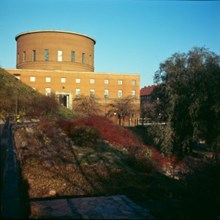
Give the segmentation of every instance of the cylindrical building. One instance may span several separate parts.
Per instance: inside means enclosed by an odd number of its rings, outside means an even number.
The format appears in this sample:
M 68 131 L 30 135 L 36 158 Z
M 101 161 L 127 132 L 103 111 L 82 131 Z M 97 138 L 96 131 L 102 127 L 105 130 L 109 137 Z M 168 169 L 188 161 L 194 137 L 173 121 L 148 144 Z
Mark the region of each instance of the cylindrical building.
M 82 34 L 71 32 L 55 30 L 40 30 L 38 31 L 25 32 L 16 36 L 15 38 L 17 42 L 17 63 L 16 67 L 19 69 L 27 69 L 62 70 L 76 71 L 87 72 L 94 72 L 94 46 L 96 42 L 93 38 Z

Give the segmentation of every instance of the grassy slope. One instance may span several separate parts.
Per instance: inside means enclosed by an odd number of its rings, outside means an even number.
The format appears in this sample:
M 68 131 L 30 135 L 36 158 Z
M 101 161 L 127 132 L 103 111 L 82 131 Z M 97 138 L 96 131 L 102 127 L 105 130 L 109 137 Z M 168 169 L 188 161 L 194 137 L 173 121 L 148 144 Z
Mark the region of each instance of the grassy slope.
M 29 106 L 29 102 L 30 103 L 34 100 L 36 100 L 36 102 L 44 97 L 44 96 L 33 89 L 29 86 L 16 79 L 13 75 L 9 74 L 5 69 L 0 68 L 0 119 L 4 119 L 9 116 L 14 116 L 16 111 L 16 98 L 18 101 L 18 109 L 19 107 L 23 107 L 22 111 L 25 111 L 25 106 Z M 73 118 L 77 115 L 76 114 L 68 109 L 60 105 L 59 104 L 57 111 L 53 113 L 55 117 L 66 118 Z M 25 114 L 25 112 L 22 113 Z

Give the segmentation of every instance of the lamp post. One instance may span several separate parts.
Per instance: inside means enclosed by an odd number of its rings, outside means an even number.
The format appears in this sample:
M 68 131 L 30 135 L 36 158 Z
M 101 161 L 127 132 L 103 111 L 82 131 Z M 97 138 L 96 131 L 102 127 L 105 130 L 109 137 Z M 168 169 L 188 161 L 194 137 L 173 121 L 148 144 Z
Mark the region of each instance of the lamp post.
M 15 108 L 15 118 L 16 122 L 19 122 L 20 120 L 20 116 L 18 114 L 18 89 L 17 87 L 16 93 Z M 14 74 L 16 80 L 19 80 L 20 78 L 20 74 Z

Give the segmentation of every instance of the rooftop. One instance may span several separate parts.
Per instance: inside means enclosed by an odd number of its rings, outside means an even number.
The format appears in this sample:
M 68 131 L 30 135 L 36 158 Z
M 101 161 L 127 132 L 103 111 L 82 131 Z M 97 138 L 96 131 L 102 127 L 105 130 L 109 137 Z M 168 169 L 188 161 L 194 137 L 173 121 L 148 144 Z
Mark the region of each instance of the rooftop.
M 75 32 L 60 30 L 35 30 L 33 31 L 23 32 L 15 36 L 15 38 L 16 42 L 18 38 L 23 35 L 35 33 L 39 33 L 50 32 L 63 33 L 77 35 L 85 37 L 90 39 L 94 41 L 94 45 L 96 42 L 97 41 L 93 38 L 87 35 Z

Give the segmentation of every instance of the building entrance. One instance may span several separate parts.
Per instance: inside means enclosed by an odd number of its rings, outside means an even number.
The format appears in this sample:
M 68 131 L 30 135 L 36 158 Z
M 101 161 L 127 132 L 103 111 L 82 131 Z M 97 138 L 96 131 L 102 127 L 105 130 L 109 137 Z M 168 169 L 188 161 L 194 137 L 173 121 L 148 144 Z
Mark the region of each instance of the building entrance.
M 67 93 L 56 93 L 56 96 L 58 103 L 70 109 L 71 109 L 72 106 L 71 95 Z

